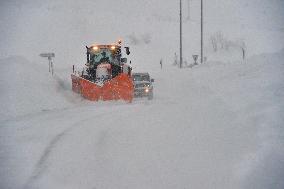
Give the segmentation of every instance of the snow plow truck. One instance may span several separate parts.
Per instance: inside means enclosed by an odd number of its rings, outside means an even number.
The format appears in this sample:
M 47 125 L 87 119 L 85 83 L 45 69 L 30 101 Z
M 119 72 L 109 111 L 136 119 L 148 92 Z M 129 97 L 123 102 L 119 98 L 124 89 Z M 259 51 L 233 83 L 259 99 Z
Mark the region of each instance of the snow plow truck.
M 127 58 L 122 57 L 122 50 L 121 41 L 119 40 L 116 44 L 106 45 L 98 45 L 86 46 L 87 52 L 87 62 L 84 67 L 82 71 L 75 71 L 73 64 L 73 73 L 71 74 L 72 84 L 72 90 L 87 99 L 93 101 L 104 100 L 102 101 L 117 100 L 125 100 L 131 103 L 134 95 L 134 91 L 133 82 L 131 76 L 132 68 L 127 63 Z M 129 47 L 124 47 L 127 55 L 130 55 Z

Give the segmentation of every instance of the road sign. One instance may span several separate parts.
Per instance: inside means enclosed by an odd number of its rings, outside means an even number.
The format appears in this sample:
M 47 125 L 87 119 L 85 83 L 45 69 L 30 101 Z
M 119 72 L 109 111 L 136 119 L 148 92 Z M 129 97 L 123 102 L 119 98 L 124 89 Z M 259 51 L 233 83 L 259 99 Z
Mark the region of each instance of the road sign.
M 194 64 L 196 65 L 197 63 L 198 55 L 192 55 L 192 56 L 194 60 Z
M 43 57 L 49 57 L 47 58 L 51 57 L 55 57 L 55 53 L 41 53 L 40 56 Z
M 46 58 L 48 58 L 49 64 L 49 72 L 53 73 L 52 74 L 53 76 L 54 71 L 54 67 L 52 59 L 53 58 L 55 57 L 55 53 L 41 53 L 39 56 Z

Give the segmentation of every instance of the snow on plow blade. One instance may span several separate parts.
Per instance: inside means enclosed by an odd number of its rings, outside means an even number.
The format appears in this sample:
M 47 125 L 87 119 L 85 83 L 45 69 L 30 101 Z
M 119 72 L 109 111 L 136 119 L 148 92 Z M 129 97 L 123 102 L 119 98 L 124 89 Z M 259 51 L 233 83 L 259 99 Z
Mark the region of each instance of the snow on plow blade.
M 121 73 L 116 77 L 106 82 L 105 82 L 103 86 L 100 86 L 95 83 L 78 76 L 71 74 L 72 84 L 72 90 L 75 92 L 80 94 L 85 98 L 92 101 L 96 101 L 101 100 L 105 101 L 112 100 L 118 100 L 120 99 L 131 102 L 133 98 L 134 94 L 134 91 L 132 79 L 127 74 L 123 73 Z

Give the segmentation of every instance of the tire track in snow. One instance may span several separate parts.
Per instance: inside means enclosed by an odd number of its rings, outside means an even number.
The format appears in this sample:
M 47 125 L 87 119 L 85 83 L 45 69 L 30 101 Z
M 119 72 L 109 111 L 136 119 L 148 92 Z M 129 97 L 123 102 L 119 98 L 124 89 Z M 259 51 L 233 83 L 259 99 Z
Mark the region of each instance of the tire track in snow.
M 64 137 L 65 137 L 76 128 L 81 127 L 82 123 L 87 122 L 97 117 L 101 117 L 110 116 L 109 114 L 104 112 L 105 113 L 98 114 L 95 116 L 91 116 L 88 118 L 83 119 L 78 121 L 74 123 L 69 127 L 65 129 L 61 132 L 52 138 L 52 139 L 46 147 L 45 147 L 44 151 L 37 162 L 33 172 L 31 176 L 28 179 L 23 188 L 25 189 L 29 189 L 33 188 L 32 186 L 36 181 L 42 177 L 48 167 L 47 162 L 53 151 L 56 147 L 60 141 L 62 141 Z M 121 114 L 123 112 L 117 112 L 117 114 Z
M 58 142 L 70 131 L 74 128 L 72 127 L 71 127 L 64 130 L 58 134 L 53 138 L 45 149 L 43 153 L 40 158 L 36 164 L 35 170 L 34 170 L 32 175 L 28 180 L 24 187 L 24 189 L 28 189 L 32 187 L 30 187 L 34 182 L 35 181 L 40 178 L 45 171 L 47 167 L 46 168 L 46 163 L 48 158 Z
M 69 127 L 65 129 L 61 132 L 52 138 L 52 139 L 49 143 L 45 148 L 44 151 L 37 162 L 34 170 L 31 176 L 27 181 L 23 188 L 26 189 L 30 189 L 33 183 L 37 180 L 42 177 L 43 173 L 46 171 L 47 167 L 47 163 L 48 159 L 52 153 L 53 149 L 55 149 L 57 144 L 61 141 L 62 141 L 64 137 L 74 129 L 80 127 L 80 123 L 81 124 L 95 118 L 92 116 L 89 118 L 87 118 L 76 122 Z M 105 113 L 103 114 L 99 114 L 95 117 L 99 117 L 103 116 Z
M 54 137 L 53 138 L 47 146 L 41 156 L 36 165 L 31 177 L 28 180 L 24 186 L 24 189 L 30 189 L 33 183 L 42 176 L 45 171 L 47 167 L 46 163 L 52 151 L 56 146 L 59 141 L 69 132 L 73 129 L 76 124 L 73 125 L 73 126 L 66 129 L 61 132 Z

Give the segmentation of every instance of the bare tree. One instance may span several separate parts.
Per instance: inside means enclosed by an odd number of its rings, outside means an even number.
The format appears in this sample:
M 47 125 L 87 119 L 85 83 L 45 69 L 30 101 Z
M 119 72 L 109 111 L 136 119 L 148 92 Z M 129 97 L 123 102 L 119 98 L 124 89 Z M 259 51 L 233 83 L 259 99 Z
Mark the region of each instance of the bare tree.
M 215 33 L 215 35 L 217 46 L 219 44 L 220 49 L 224 49 L 224 44 L 225 40 L 222 32 L 220 31 L 219 31 Z
M 216 37 L 212 35 L 210 38 L 211 43 L 212 45 L 212 49 L 213 47 L 214 52 L 217 52 L 218 48 L 217 49 L 217 44 Z
M 138 45 L 140 42 L 138 38 L 135 33 L 133 33 L 127 36 L 127 37 L 129 40 L 131 45 Z
M 173 65 L 176 66 L 178 63 L 178 57 L 176 52 L 174 55 L 174 61 Z
M 219 48 L 220 49 L 224 49 L 225 47 L 225 41 L 223 33 L 220 31 L 217 32 L 212 35 L 211 35 L 210 39 L 214 52 L 217 52 Z
M 234 41 L 226 39 L 221 31 L 219 31 L 211 35 L 210 39 L 214 52 L 216 52 L 220 49 L 223 49 L 228 51 L 231 48 L 240 49 L 242 53 L 242 59 L 245 59 L 246 55 L 246 45 L 243 39 L 239 39 Z
M 152 38 L 150 34 L 148 33 L 142 35 L 142 39 L 145 44 L 149 44 L 151 42 Z

